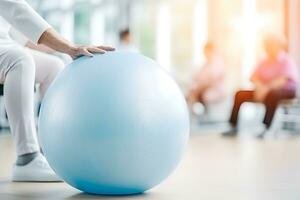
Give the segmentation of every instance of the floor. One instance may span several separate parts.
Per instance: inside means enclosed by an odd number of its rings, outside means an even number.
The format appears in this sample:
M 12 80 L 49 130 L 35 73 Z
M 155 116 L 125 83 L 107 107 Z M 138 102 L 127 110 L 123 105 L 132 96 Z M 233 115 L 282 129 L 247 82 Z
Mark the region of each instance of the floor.
M 0 134 L 0 200 L 41 199 L 120 199 L 124 200 L 129 199 L 154 200 L 213 200 L 217 199 L 226 200 L 300 200 L 300 152 L 300 137 L 281 138 L 279 139 L 269 138 L 265 140 L 258 140 L 253 137 L 223 138 L 219 134 L 210 132 L 205 133 L 199 130 L 192 132 L 186 153 L 180 165 L 174 173 L 165 181 L 160 185 L 141 195 L 117 197 L 101 196 L 94 196 L 83 193 L 69 186 L 65 183 L 14 183 L 10 182 L 11 165 L 13 164 L 14 152 L 10 135 L 8 134 Z

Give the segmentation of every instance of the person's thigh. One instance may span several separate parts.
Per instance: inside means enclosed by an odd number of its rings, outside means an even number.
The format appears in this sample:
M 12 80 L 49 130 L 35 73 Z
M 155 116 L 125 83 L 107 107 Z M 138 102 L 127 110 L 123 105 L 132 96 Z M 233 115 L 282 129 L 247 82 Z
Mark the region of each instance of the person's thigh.
M 5 76 L 14 65 L 23 55 L 22 50 L 23 52 L 23 48 L 17 44 L 16 44 L 12 42 L 8 42 L 4 44 L 0 43 L 0 84 L 3 84 L 5 80 Z
M 290 99 L 295 98 L 296 94 L 296 90 L 290 89 L 280 89 L 278 90 L 274 90 L 269 92 L 266 97 L 264 103 L 267 105 L 272 104 L 276 104 L 280 101 L 286 99 Z
M 254 91 L 252 90 L 240 90 L 236 93 L 235 97 L 235 101 L 238 101 L 242 103 L 245 102 L 254 102 Z
M 32 56 L 34 60 L 36 67 L 36 82 L 39 83 L 43 83 L 46 81 L 51 82 L 60 71 L 64 68 L 64 64 L 62 60 L 56 56 L 41 52 L 35 50 L 27 49 Z

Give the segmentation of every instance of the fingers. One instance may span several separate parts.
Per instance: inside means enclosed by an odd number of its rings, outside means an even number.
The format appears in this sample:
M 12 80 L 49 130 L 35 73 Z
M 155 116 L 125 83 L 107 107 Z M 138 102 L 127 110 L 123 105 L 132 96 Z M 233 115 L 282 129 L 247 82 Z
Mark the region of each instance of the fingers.
M 107 51 L 114 51 L 115 49 L 115 48 L 108 46 L 98 46 L 97 48 Z
M 93 53 L 98 53 L 103 54 L 107 51 L 114 51 L 115 49 L 116 48 L 105 46 L 80 46 L 82 47 L 78 47 L 77 51 L 78 52 L 73 55 L 70 56 L 74 59 L 75 59 L 81 56 L 93 57 Z
M 88 48 L 82 48 L 81 50 L 81 54 L 88 57 L 93 57 L 93 54 L 86 49 Z
M 88 50 L 89 52 L 96 53 L 101 53 L 101 54 L 105 53 L 105 50 L 103 50 L 97 47 L 89 47 Z

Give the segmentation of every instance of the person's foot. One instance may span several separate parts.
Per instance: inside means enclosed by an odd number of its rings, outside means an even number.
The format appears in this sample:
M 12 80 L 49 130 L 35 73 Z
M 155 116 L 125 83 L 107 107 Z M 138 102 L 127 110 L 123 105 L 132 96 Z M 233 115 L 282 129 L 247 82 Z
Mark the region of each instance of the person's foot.
M 227 131 L 222 133 L 222 136 L 227 137 L 233 137 L 237 136 L 238 132 L 237 128 L 233 127 L 231 129 Z
M 12 181 L 17 182 L 61 182 L 62 180 L 55 173 L 50 167 L 47 161 L 44 156 L 40 153 L 39 153 L 37 157 L 35 157 L 32 161 L 27 164 L 23 166 L 20 166 L 15 164 L 13 168 L 12 179 Z
M 205 106 L 201 103 L 197 102 L 195 103 L 194 103 L 190 105 L 190 109 L 193 115 L 197 116 L 201 116 L 201 115 L 205 114 Z
M 264 137 L 267 131 L 267 129 L 266 129 L 262 131 L 255 137 L 259 139 L 264 139 Z

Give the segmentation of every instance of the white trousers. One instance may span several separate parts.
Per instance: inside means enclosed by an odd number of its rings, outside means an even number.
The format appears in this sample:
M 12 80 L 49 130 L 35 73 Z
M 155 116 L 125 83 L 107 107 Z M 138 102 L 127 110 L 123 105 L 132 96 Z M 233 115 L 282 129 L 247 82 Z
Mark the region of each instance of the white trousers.
M 34 86 L 35 82 L 40 83 L 40 92 L 42 96 L 46 93 L 45 92 L 58 73 L 63 69 L 64 63 L 57 57 L 22 47 L 13 43 L 11 44 L 0 45 L 0 83 L 4 85 L 4 100 L 10 127 L 16 148 L 17 155 L 21 155 L 32 152 L 39 151 L 39 147 L 36 130 L 34 114 Z

